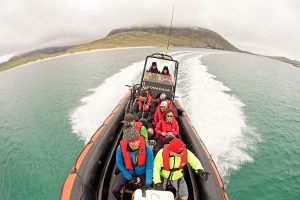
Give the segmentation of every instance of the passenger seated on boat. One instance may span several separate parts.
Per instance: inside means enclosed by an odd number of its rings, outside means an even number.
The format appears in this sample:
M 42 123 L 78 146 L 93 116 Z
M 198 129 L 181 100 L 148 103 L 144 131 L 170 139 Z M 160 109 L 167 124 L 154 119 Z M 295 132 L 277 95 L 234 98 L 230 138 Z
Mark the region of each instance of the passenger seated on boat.
M 165 84 L 169 84 L 167 85 L 173 84 L 173 77 L 169 72 L 169 70 L 167 66 L 164 66 L 164 67 L 161 73 L 161 82 Z
M 165 137 L 169 135 L 173 135 L 177 137 L 179 134 L 179 127 L 178 123 L 174 117 L 173 110 L 169 109 L 167 109 L 162 119 L 156 126 L 155 131 L 158 136 L 157 142 L 155 148 L 155 154 L 163 147 L 165 139 Z
M 152 63 L 151 67 L 147 70 L 147 72 L 156 73 L 158 73 L 159 75 L 160 72 L 157 67 L 157 63 L 156 62 L 152 62 Z
M 158 107 L 157 108 L 154 114 L 154 118 L 153 123 L 154 127 L 158 124 L 160 120 L 162 120 L 165 113 L 168 107 L 167 102 L 168 101 L 162 101 Z
M 144 137 L 140 136 L 135 128 L 130 127 L 124 130 L 124 139 L 120 140 L 120 144 L 117 148 L 116 156 L 116 160 L 117 166 L 121 173 L 118 174 L 113 185 L 112 190 L 113 195 L 114 194 L 115 198 L 120 199 L 120 191 L 123 186 L 129 181 L 134 181 L 137 175 L 140 179 L 142 184 L 142 188 L 149 188 L 152 183 L 153 171 L 153 153 L 151 147 L 144 142 Z
M 168 185 L 172 185 L 176 190 L 176 195 L 179 199 L 184 200 L 188 200 L 188 189 L 182 171 L 187 163 L 191 166 L 200 177 L 205 177 L 205 181 L 210 173 L 205 172 L 199 159 L 190 151 L 186 147 L 186 146 L 182 140 L 178 138 L 173 138 L 169 144 L 165 144 L 163 148 L 159 151 L 155 157 L 154 161 L 153 178 L 154 188 L 157 190 L 166 190 Z
M 152 97 L 148 91 L 142 90 L 139 95 L 133 106 L 133 113 L 140 122 L 141 120 L 146 127 L 148 131 L 148 134 L 150 140 L 153 136 L 154 132 L 152 123 L 156 106 L 155 100 L 152 100 Z
M 136 129 L 140 134 L 140 135 L 144 137 L 146 144 L 149 144 L 148 135 L 147 129 L 146 128 L 143 124 L 142 122 L 136 122 L 136 117 L 131 113 L 127 113 L 125 116 L 123 121 L 121 122 L 124 123 L 123 131 L 123 139 L 125 135 L 124 132 L 124 130 L 129 127 L 132 127 Z
M 169 76 L 171 76 L 171 73 L 170 75 L 169 70 L 167 66 L 164 66 L 163 70 L 162 70 L 161 74 Z
M 178 112 L 173 103 L 168 97 L 167 98 L 165 93 L 161 93 L 156 99 L 156 102 L 157 106 L 156 110 L 158 110 L 159 106 L 160 105 L 162 101 L 166 101 L 167 103 L 167 108 L 172 109 L 174 113 L 175 118 L 179 117 L 178 116 Z M 154 115 L 155 117 L 155 112 Z
M 174 117 L 177 118 L 178 118 L 178 114 L 177 107 L 176 109 L 172 101 L 171 101 L 167 96 L 165 102 L 166 100 L 167 104 L 169 109 L 173 110 Z
M 165 137 L 164 145 L 165 144 L 170 144 L 171 141 L 175 138 L 177 138 L 173 135 L 169 135 Z
M 160 93 L 162 94 L 158 94 L 157 98 L 156 96 L 156 100 L 157 106 L 161 105 L 159 104 L 166 99 L 166 94 L 164 93 Z

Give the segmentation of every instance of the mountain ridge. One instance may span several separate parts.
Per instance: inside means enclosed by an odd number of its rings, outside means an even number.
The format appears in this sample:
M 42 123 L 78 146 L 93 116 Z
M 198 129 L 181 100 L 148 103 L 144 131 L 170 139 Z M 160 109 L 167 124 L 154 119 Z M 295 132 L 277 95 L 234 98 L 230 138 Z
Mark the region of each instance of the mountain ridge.
M 83 44 L 58 47 L 50 47 L 27 52 L 13 57 L 7 61 L 0 64 L 0 71 L 15 67 L 20 65 L 39 60 L 59 56 L 65 54 L 71 54 L 79 52 L 100 49 L 123 47 L 155 46 L 160 47 L 166 46 L 169 36 L 170 27 L 158 26 L 153 27 L 140 27 L 120 28 L 110 31 L 106 37 Z M 216 32 L 204 28 L 196 27 L 174 27 L 171 31 L 170 46 L 177 47 L 207 48 L 224 50 L 245 53 L 253 54 L 253 53 L 240 50 Z M 300 67 L 300 62 L 296 60 L 291 60 L 285 57 L 267 56 L 267 57 L 289 63 L 297 67 Z
M 240 52 L 242 50 L 240 50 L 231 44 L 225 39 L 221 36 L 215 32 L 204 28 L 196 27 L 184 27 L 180 28 L 178 27 L 174 27 L 171 31 L 171 37 L 176 38 L 180 38 L 185 37 L 189 38 L 194 41 L 201 41 L 206 42 L 199 46 L 201 48 L 209 48 L 227 50 L 232 51 L 236 51 Z M 138 32 L 147 32 L 147 33 L 164 35 L 168 36 L 170 31 L 171 30 L 167 27 L 159 26 L 154 28 L 152 27 L 141 27 L 121 28 L 112 30 L 107 36 L 108 37 L 122 33 L 131 32 L 133 31 Z M 172 40 L 171 43 L 172 45 Z
M 11 57 L 8 61 L 12 61 L 22 58 L 31 56 L 39 54 L 53 54 L 66 51 L 72 47 L 74 46 L 60 46 L 58 47 L 48 47 L 44 48 L 31 51 L 24 53 Z

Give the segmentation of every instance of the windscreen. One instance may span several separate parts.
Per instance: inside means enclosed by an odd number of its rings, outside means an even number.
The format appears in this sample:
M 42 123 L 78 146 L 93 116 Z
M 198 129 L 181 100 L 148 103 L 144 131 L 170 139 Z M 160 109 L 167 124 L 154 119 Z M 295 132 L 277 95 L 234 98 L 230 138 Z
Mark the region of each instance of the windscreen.
M 177 64 L 173 61 L 159 59 L 153 58 L 149 58 L 147 61 L 143 79 L 142 83 L 143 89 L 150 90 L 153 97 L 156 97 L 162 93 L 166 94 L 168 98 L 172 99 L 174 94 L 175 78 L 175 69 L 176 71 L 175 64 Z

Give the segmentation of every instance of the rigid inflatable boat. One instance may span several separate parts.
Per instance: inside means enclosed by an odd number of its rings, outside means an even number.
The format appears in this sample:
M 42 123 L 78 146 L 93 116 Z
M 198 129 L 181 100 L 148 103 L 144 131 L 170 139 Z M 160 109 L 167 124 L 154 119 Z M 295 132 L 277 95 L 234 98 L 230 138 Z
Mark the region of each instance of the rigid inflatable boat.
M 115 199 L 110 191 L 115 177 L 116 161 L 116 149 L 119 144 L 123 124 L 121 123 L 126 113 L 131 111 L 133 103 L 138 93 L 142 89 L 150 90 L 153 97 L 154 97 L 164 92 L 173 102 L 177 109 L 183 109 L 180 103 L 175 97 L 176 86 L 179 63 L 170 56 L 165 54 L 154 54 L 146 57 L 141 83 L 132 87 L 128 93 L 123 97 L 115 108 L 91 138 L 78 157 L 74 165 L 71 169 L 62 187 L 61 194 L 61 200 L 107 200 L 105 199 L 113 200 Z M 191 167 L 187 166 L 184 170 L 184 177 L 187 183 L 189 192 L 189 199 L 214 200 L 229 200 L 226 191 L 225 193 L 224 185 L 216 166 L 204 144 L 196 131 L 186 113 L 178 116 L 178 121 L 180 128 L 180 137 L 185 143 L 188 149 L 194 153 L 200 160 L 204 169 L 211 173 L 206 182 L 195 174 Z M 159 74 L 153 74 L 146 71 L 153 61 L 159 63 L 159 66 L 168 66 L 172 75 L 172 78 Z M 160 197 L 152 199 L 165 199 Z

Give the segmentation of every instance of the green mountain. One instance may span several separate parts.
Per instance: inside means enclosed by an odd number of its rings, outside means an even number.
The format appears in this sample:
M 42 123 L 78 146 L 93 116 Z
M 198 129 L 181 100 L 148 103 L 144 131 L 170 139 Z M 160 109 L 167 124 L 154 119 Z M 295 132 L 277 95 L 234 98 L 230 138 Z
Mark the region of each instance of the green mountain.
M 100 49 L 110 48 L 125 47 L 153 46 L 160 47 L 166 47 L 169 37 L 169 28 L 167 27 L 157 26 L 159 27 L 142 27 L 122 28 L 113 30 L 104 38 L 87 43 L 78 45 L 63 47 L 54 47 L 36 50 L 31 52 L 15 56 L 7 62 L 0 64 L 0 71 L 38 60 L 49 58 L 65 54 L 72 54 L 78 52 Z M 208 48 L 239 52 L 243 52 L 231 44 L 225 39 L 217 33 L 207 29 L 197 27 L 195 28 L 180 28 L 176 27 L 171 29 L 170 46 L 179 47 Z M 291 60 L 283 60 L 276 57 L 271 57 L 286 62 Z

